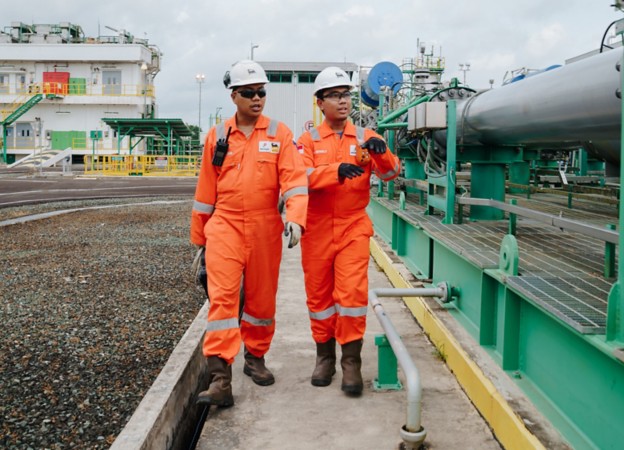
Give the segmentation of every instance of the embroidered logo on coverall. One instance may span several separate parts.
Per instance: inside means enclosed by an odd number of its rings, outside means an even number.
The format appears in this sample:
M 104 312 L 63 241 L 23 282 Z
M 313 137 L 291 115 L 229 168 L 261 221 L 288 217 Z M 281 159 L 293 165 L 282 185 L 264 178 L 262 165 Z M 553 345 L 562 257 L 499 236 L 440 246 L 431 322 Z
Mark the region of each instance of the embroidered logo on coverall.
M 266 153 L 271 153 L 276 154 L 280 152 L 280 142 L 264 141 L 260 141 L 259 144 L 259 152 Z

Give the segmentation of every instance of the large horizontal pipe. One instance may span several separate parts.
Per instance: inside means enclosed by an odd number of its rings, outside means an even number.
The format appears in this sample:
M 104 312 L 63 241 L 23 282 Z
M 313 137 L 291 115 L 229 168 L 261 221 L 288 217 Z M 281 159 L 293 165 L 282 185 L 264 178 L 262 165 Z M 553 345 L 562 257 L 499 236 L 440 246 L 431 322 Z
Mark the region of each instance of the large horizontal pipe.
M 528 147 L 574 149 L 582 146 L 603 159 L 619 164 L 620 152 L 612 149 L 619 149 L 621 120 L 621 99 L 617 97 L 620 86 L 620 74 L 618 70 L 622 57 L 622 48 L 603 52 L 526 78 L 479 94 L 457 104 L 457 141 L 466 145 L 516 145 Z M 435 138 L 441 145 L 445 145 L 445 132 L 438 132 Z

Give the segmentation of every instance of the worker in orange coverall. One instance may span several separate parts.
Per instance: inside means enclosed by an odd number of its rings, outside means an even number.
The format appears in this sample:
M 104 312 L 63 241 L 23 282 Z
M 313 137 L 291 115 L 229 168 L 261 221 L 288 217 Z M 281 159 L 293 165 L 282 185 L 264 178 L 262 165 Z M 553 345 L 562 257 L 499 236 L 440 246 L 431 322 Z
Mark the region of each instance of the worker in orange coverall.
M 224 78 L 224 84 L 231 89 L 231 97 L 237 108 L 235 116 L 209 130 L 206 138 L 192 213 L 191 242 L 204 248 L 210 305 L 202 353 L 207 357 L 210 387 L 199 394 L 197 403 L 230 406 L 234 403 L 231 386 L 231 366 L 240 349 L 241 339 L 244 344 L 244 373 L 260 386 L 273 385 L 275 378 L 265 364 L 264 356 L 269 349 L 275 328 L 276 296 L 282 249 L 281 232 L 285 229 L 290 238 L 289 247 L 297 245 L 305 225 L 308 197 L 305 167 L 293 141 L 292 133 L 284 124 L 262 115 L 266 99 L 265 85 L 268 80 L 262 67 L 254 61 L 241 61 L 233 65 Z M 286 205 L 286 228 L 277 209 L 280 193 Z M 239 292 L 242 278 L 245 299 L 239 326 Z
M 306 232 L 302 239 L 302 262 L 312 334 L 317 349 L 316 364 L 310 380 L 313 386 L 328 386 L 336 372 L 336 340 L 342 346 L 341 366 L 343 373 L 341 389 L 347 394 L 356 396 L 362 394 L 361 352 L 366 323 L 368 288 L 369 241 L 373 233 L 372 223 L 365 210 L 370 198 L 370 177 L 373 172 L 385 182 L 399 176 L 400 160 L 389 151 L 382 137 L 371 130 L 355 126 L 348 120 L 351 109 L 351 90 L 354 86 L 346 72 L 336 67 L 329 67 L 318 73 L 314 87 L 317 104 L 325 116 L 321 125 L 303 134 L 298 141 L 298 148 L 303 155 L 308 174 L 309 198 Z

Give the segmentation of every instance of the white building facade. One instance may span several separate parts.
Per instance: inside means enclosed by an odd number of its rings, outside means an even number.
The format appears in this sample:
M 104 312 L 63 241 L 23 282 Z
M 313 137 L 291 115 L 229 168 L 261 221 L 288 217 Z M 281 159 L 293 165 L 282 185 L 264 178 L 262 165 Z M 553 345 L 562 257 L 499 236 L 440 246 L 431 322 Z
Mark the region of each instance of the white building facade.
M 319 72 L 325 68 L 331 66 L 339 67 L 346 71 L 352 79 L 358 69 L 358 65 L 353 63 L 319 62 L 266 62 L 258 61 L 267 74 L 270 83 L 266 85 L 267 93 L 267 100 L 264 111 L 267 116 L 284 122 L 292 131 L 296 140 L 303 132 L 322 122 L 322 115 L 316 104 L 313 88 L 314 81 Z
M 38 150 L 71 148 L 74 157 L 87 154 L 109 154 L 120 150 L 127 151 L 130 145 L 127 138 L 119 140 L 115 132 L 103 122 L 102 118 L 152 118 L 156 116 L 153 81 L 160 68 L 160 50 L 143 39 L 136 39 L 122 29 L 117 36 L 85 37 L 80 26 L 68 23 L 35 25 L 14 22 L 0 33 L 0 120 L 4 137 L 3 154 L 9 164 Z M 23 107 L 31 102 L 30 109 Z

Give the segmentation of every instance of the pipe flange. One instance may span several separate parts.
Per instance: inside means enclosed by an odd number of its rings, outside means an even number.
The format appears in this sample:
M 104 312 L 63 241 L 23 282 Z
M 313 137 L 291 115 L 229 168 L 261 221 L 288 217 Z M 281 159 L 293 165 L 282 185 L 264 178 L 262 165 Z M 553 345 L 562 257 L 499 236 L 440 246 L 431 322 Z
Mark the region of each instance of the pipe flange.
M 404 425 L 400 430 L 400 436 L 404 444 L 403 448 L 406 450 L 415 450 L 420 448 L 424 441 L 426 436 L 426 431 L 423 427 L 417 432 L 411 432 L 406 430 Z
M 451 301 L 452 301 L 451 294 L 451 290 L 448 284 L 448 283 L 443 281 L 439 283 L 435 286 L 439 289 L 443 291 L 443 295 L 439 298 L 442 303 L 447 303 Z

